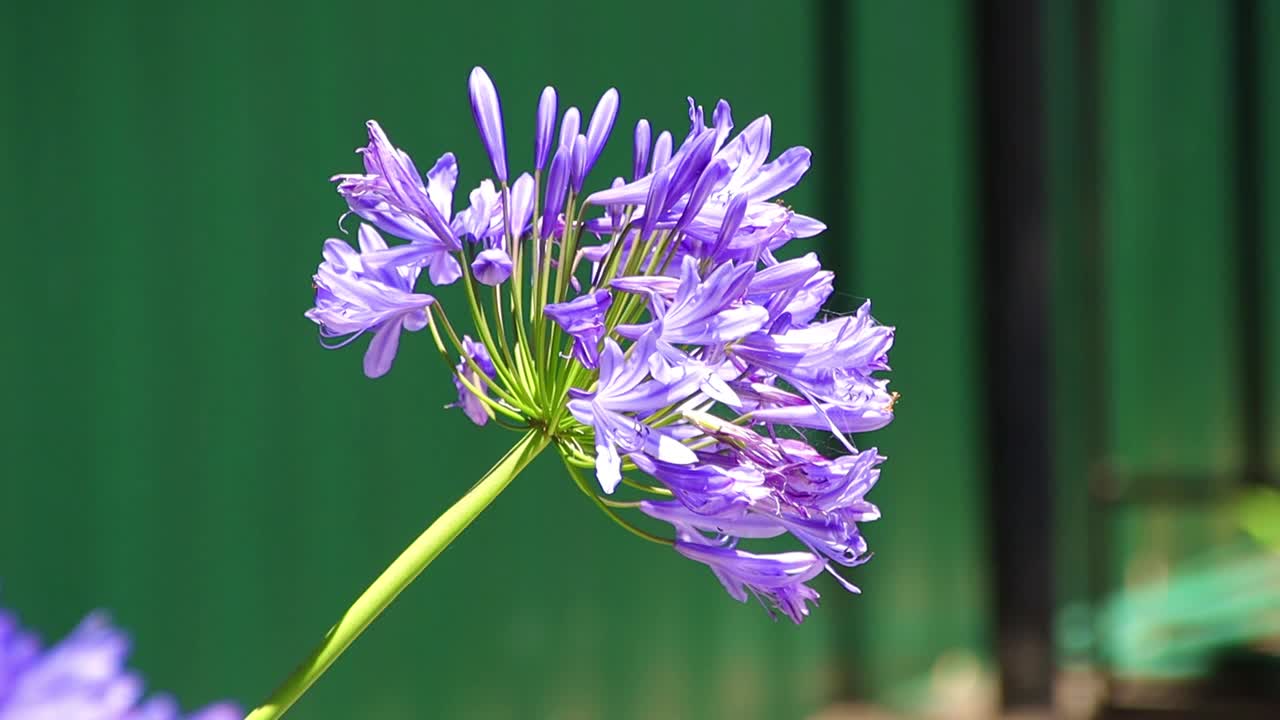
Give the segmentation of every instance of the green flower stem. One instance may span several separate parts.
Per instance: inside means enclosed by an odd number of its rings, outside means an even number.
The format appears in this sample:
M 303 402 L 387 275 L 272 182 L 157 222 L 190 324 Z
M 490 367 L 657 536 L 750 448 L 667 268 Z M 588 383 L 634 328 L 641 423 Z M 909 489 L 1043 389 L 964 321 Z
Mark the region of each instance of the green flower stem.
M 439 316 L 456 350 L 478 378 L 483 377 L 485 373 L 471 356 L 464 352 L 463 345 L 442 309 L 439 309 Z M 451 372 L 455 376 L 475 394 L 478 388 L 457 373 L 449 358 L 448 354 L 443 345 L 434 321 L 435 312 L 428 312 L 428 324 L 430 328 L 435 342 L 444 362 Z M 489 382 L 486 387 L 509 404 L 518 405 L 519 399 L 514 396 L 499 383 Z M 513 418 L 519 420 L 524 418 L 508 409 L 507 414 Z M 499 381 L 505 377 L 499 372 Z M 486 400 L 482 395 L 476 394 L 482 400 Z M 433 308 L 439 308 L 438 302 Z
M 273 720 L 282 716 L 378 616 L 508 485 L 549 443 L 549 438 L 539 431 L 530 431 L 465 495 L 433 522 L 369 587 L 330 630 L 316 649 L 272 695 L 266 702 L 248 715 L 246 720 Z
M 675 544 L 672 540 L 654 535 L 637 527 L 620 516 L 605 500 L 595 493 L 589 482 L 579 470 L 571 464 L 567 463 L 565 465 L 581 491 L 590 499 L 612 520 L 621 527 L 636 536 L 653 543 L 670 547 Z

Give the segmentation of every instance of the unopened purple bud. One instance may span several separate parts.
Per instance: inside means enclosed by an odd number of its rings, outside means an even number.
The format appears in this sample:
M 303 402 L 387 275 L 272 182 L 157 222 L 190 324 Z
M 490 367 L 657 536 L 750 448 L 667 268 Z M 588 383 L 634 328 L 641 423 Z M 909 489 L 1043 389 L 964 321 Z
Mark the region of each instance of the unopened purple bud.
M 645 119 L 640 119 L 635 126 L 634 137 L 633 166 L 633 180 L 638 180 L 644 175 L 649 156 L 651 141 L 651 130 L 649 122 Z
M 568 184 L 569 149 L 564 145 L 560 145 L 552 159 L 549 171 L 545 198 L 541 234 L 542 239 L 550 237 L 554 228 L 556 219 L 564 205 Z
M 561 124 L 559 139 L 559 144 L 567 147 L 571 149 L 574 141 L 580 130 L 580 113 L 577 107 L 570 107 L 564 114 Z
M 540 171 L 544 168 L 550 152 L 556 117 L 557 101 L 557 93 L 553 87 L 549 86 L 542 91 L 537 110 L 535 140 L 535 170 Z
M 510 230 L 513 237 L 518 238 L 522 236 L 532 216 L 534 197 L 536 190 L 533 178 L 527 173 L 523 173 L 515 182 L 510 191 Z
M 469 92 L 474 118 L 483 142 L 490 157 L 495 174 L 499 181 L 505 183 L 508 178 L 504 134 L 500 100 L 492 81 L 484 70 L 477 66 L 472 70 L 469 80 Z
M 674 227 L 673 232 L 679 232 L 688 226 L 702 209 L 710 195 L 722 186 L 730 174 L 730 169 L 727 162 L 723 160 L 717 160 L 706 169 L 698 180 L 687 202 L 683 213 Z
M 745 193 L 739 193 L 731 198 L 728 203 L 723 221 L 710 257 L 714 259 L 720 256 L 727 248 L 740 227 L 744 217 L 749 200 L 749 196 Z
M 479 253 L 471 264 L 472 270 L 478 282 L 486 285 L 497 286 L 504 282 L 510 277 L 513 265 L 510 257 L 505 250 L 497 248 L 490 248 Z
M 659 134 L 653 150 L 651 172 L 655 172 L 669 162 L 672 153 L 673 139 L 669 131 L 664 131 Z
M 641 238 L 649 237 L 659 217 L 665 209 L 670 174 L 665 171 L 659 171 L 654 174 L 645 204 L 645 210 L 642 225 Z
M 585 178 L 587 150 L 587 140 L 584 135 L 579 134 L 574 141 L 570 157 L 570 183 L 575 193 L 581 192 Z
M 611 88 L 602 95 L 596 106 L 590 119 L 586 135 L 586 154 L 583 175 L 589 173 L 599 157 L 610 134 L 616 118 L 619 105 L 619 95 L 616 88 Z

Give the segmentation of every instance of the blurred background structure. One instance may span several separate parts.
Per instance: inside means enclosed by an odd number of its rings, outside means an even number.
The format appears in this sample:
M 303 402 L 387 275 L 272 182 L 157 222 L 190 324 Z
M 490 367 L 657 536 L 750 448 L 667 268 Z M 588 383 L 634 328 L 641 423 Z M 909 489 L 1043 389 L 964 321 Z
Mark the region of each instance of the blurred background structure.
M 530 154 L 536 94 L 554 83 L 565 105 L 590 106 L 609 85 L 623 94 L 618 130 L 593 180 L 600 185 L 629 165 L 629 126 L 644 114 L 660 129 L 686 126 L 685 96 L 732 102 L 738 126 L 770 112 L 776 149 L 806 144 L 816 155 L 810 175 L 787 203 L 827 221 L 830 231 L 806 245 L 836 263 L 843 307 L 871 296 L 880 320 L 898 327 L 892 386 L 904 395 L 893 426 L 863 439 L 891 457 L 873 497 L 885 518 L 864 528 L 876 558 L 849 575 L 865 592 L 856 598 L 825 587 L 823 608 L 798 628 L 731 601 L 703 569 L 617 532 L 547 460 L 520 479 L 347 654 L 295 710 L 299 718 L 860 718 L 852 704 L 938 717 L 987 717 L 1002 707 L 1130 717 L 1276 717 L 1280 679 L 1280 284 L 1280 2 L 1033 1 L 520 3 L 6 2 L 0 4 L 1 210 L 10 227 L 0 378 L 0 600 L 50 637 L 62 634 L 90 607 L 108 608 L 136 636 L 135 664 L 190 705 L 230 696 L 250 705 L 265 696 L 384 564 L 499 457 L 512 437 L 441 409 L 455 394 L 426 337 L 406 337 L 393 373 L 375 382 L 361 376 L 359 351 L 323 353 L 302 313 L 311 302 L 310 275 L 343 207 L 327 177 L 357 168 L 364 120 L 374 117 L 419 160 L 455 150 L 466 189 L 489 171 L 466 104 L 466 72 L 483 63 L 502 91 L 512 161 Z

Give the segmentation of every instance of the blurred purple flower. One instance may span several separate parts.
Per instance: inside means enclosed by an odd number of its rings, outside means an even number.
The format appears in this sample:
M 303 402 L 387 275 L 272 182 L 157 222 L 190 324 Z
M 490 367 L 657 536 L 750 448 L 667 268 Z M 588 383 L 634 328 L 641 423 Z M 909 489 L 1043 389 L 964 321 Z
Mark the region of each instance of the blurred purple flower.
M 182 713 L 174 699 L 166 695 L 145 696 L 143 679 L 125 666 L 130 642 L 125 634 L 111 626 L 105 616 L 98 614 L 89 615 L 66 638 L 46 648 L 33 633 L 22 628 L 13 613 L 0 608 L 0 720 L 239 720 L 244 715 L 236 706 L 226 703 L 212 705 L 191 714 Z

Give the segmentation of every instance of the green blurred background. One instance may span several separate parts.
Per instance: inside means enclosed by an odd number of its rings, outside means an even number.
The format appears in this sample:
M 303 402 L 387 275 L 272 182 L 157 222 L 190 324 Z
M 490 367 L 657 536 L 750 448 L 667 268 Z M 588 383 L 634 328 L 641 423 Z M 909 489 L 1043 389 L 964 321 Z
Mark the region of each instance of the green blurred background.
M 327 177 L 357 168 L 364 120 L 375 117 L 422 166 L 449 149 L 460 156 L 462 190 L 489 174 L 466 101 L 466 72 L 482 63 L 501 89 L 514 167 L 528 164 L 536 96 L 545 83 L 585 110 L 611 85 L 623 94 L 618 131 L 593 179 L 599 184 L 630 167 L 630 124 L 643 115 L 660 128 L 685 128 L 685 96 L 732 102 L 738 127 L 764 112 L 773 115 L 775 152 L 795 144 L 814 149 L 814 170 L 786 202 L 827 221 L 832 231 L 808 244 L 839 267 L 842 305 L 870 296 L 882 321 L 898 326 L 892 384 L 905 396 L 892 427 L 861 440 L 891 457 L 873 497 L 886 517 L 865 529 L 876 560 L 849 573 L 862 597 L 823 587 L 823 607 L 802 626 L 769 622 L 759 607 L 734 604 L 705 569 L 627 537 L 593 509 L 547 457 L 535 465 L 408 591 L 296 708 L 298 718 L 795 718 L 848 698 L 920 710 L 993 683 L 997 640 L 991 548 L 995 544 L 986 476 L 1002 462 L 983 430 L 990 404 L 1009 400 L 985 359 L 1004 348 L 985 333 L 980 104 L 1000 95 L 978 87 L 980 3 L 958 2 L 484 3 L 0 2 L 1 212 L 11 228 L 0 388 L 0 576 L 2 601 L 48 637 L 60 635 L 91 607 L 108 608 L 135 639 L 134 665 L 190 705 L 230 696 L 250 707 L 274 686 L 376 573 L 515 440 L 442 408 L 455 394 L 426 337 L 408 336 L 391 375 L 371 382 L 360 374 L 361 351 L 323 352 L 302 313 L 311 303 L 310 275 L 343 207 Z M 1280 263 L 1280 2 L 1249 2 L 1252 54 L 1240 54 L 1240 9 L 1231 2 L 1044 2 L 1041 22 L 1045 197 L 1052 477 L 1051 527 L 1057 665 L 1125 668 L 1103 612 L 1118 591 L 1169 575 L 1183 557 L 1247 542 L 1232 508 L 1243 480 L 1276 471 L 1280 385 L 1273 362 L 1280 323 L 1280 297 L 1267 279 Z M 1135 673 L 1196 675 L 1206 666 L 1156 664 Z M 1270 612 L 1280 594 L 1272 575 L 1253 596 Z M 1240 242 L 1259 250 L 1257 263 L 1241 263 Z M 1263 501 L 1252 525 L 1272 526 Z

